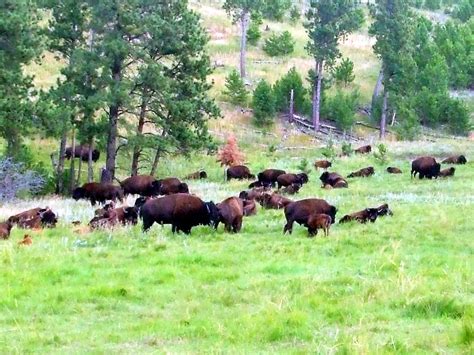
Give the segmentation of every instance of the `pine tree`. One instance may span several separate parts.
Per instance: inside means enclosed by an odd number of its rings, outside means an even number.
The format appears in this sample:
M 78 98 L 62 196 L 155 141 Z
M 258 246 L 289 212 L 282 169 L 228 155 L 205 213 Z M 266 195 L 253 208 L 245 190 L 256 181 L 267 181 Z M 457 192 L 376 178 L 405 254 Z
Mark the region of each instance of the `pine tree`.
M 299 73 L 297 72 L 295 67 L 292 67 L 288 73 L 276 82 L 273 89 L 275 98 L 276 109 L 281 112 L 287 112 L 290 105 L 290 98 L 291 90 L 293 90 L 294 108 L 295 111 L 303 114 L 308 106 L 307 95 L 307 90 L 304 88 L 302 79 Z
M 254 121 L 257 126 L 267 126 L 273 123 L 273 117 L 275 114 L 275 99 L 271 87 L 265 80 L 261 80 L 257 86 L 254 92 L 252 105 L 254 117 Z
M 282 56 L 290 54 L 294 51 L 295 42 L 289 31 L 285 31 L 279 35 L 274 34 L 267 39 L 264 44 L 263 49 L 269 56 Z
M 229 98 L 230 102 L 236 105 L 245 105 L 247 101 L 248 94 L 246 90 L 245 85 L 242 79 L 241 79 L 237 70 L 233 70 L 226 79 L 225 84 L 227 90 L 223 93 Z

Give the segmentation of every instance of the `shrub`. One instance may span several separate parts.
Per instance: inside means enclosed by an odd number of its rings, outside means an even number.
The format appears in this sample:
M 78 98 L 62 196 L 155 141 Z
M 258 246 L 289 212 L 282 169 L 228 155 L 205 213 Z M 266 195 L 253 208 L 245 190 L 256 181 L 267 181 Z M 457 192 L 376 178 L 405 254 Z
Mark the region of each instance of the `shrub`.
M 223 147 L 219 149 L 218 153 L 218 157 L 217 161 L 221 163 L 221 166 L 232 166 L 242 164 L 244 161 L 244 155 L 240 150 L 238 146 L 237 141 L 234 135 L 230 135 L 227 140 L 227 143 Z
M 341 150 L 342 148 L 342 155 L 347 156 L 351 156 L 354 151 L 351 143 L 349 142 L 343 142 L 342 145 Z
M 358 91 L 354 91 L 350 93 L 346 94 L 339 89 L 334 97 L 328 97 L 326 100 L 322 111 L 324 116 L 331 120 L 335 122 L 338 127 L 344 130 L 350 129 L 353 124 L 355 119 L 355 115 L 358 105 L 359 95 Z
M 280 112 L 286 112 L 289 110 L 290 100 L 290 95 L 292 88 L 294 92 L 294 108 L 295 112 L 304 113 L 306 108 L 309 103 L 307 96 L 307 90 L 304 88 L 302 79 L 300 75 L 296 70 L 294 66 L 289 72 L 275 83 L 274 88 L 274 93 L 276 104 L 276 109 Z
M 260 31 L 259 24 L 256 22 L 252 21 L 248 29 L 247 34 L 247 40 L 250 45 L 257 45 L 261 37 L 261 33 Z
M 380 165 L 386 164 L 386 163 L 388 160 L 387 154 L 388 154 L 387 146 L 384 144 L 382 143 L 377 145 L 377 149 L 374 153 L 374 156 Z
M 327 142 L 325 147 L 321 150 L 323 151 L 321 152 L 324 157 L 330 161 L 333 161 L 336 156 L 336 150 L 335 152 L 334 142 L 331 136 L 330 136 Z
M 295 23 L 299 21 L 300 19 L 300 11 L 297 6 L 293 6 L 290 10 L 290 21 L 293 23 Z
M 305 173 L 308 174 L 309 174 L 311 170 L 309 162 L 306 158 L 303 158 L 300 162 L 298 166 L 297 167 L 300 171 Z
M 282 56 L 290 54 L 294 51 L 295 42 L 289 31 L 284 31 L 281 35 L 272 34 L 265 42 L 263 49 L 268 55 L 273 57 L 276 56 Z
M 238 72 L 235 69 L 227 76 L 225 84 L 226 90 L 224 93 L 229 99 L 230 102 L 236 105 L 246 105 L 247 101 L 248 92 L 246 90 L 245 85 Z
M 346 86 L 354 81 L 355 77 L 353 70 L 354 66 L 353 62 L 350 59 L 346 58 L 341 61 L 341 63 L 332 70 L 332 75 L 337 85 L 342 85 Z
M 271 124 L 273 121 L 273 117 L 275 113 L 275 100 L 271 86 L 264 80 L 261 80 L 257 86 L 254 92 L 252 105 L 254 114 L 254 123 L 258 126 L 265 126 Z
M 265 18 L 278 21 L 282 20 L 285 13 L 291 6 L 291 0 L 268 0 L 263 2 L 262 14 Z
M 414 140 L 420 132 L 420 123 L 418 118 L 415 112 L 412 108 L 410 104 L 405 102 L 406 103 L 400 103 L 397 107 L 397 111 L 398 123 L 395 129 L 398 138 L 402 140 Z
M 440 107 L 441 114 L 444 118 L 450 129 L 452 133 L 466 135 L 470 129 L 469 111 L 465 104 L 461 101 L 456 99 L 452 99 L 448 97 L 442 104 L 441 109 Z
M 10 158 L 0 160 L 0 202 L 9 201 L 19 197 L 21 194 L 34 194 L 40 192 L 45 182 L 40 174 L 34 171 L 25 169 L 24 164 L 15 162 Z

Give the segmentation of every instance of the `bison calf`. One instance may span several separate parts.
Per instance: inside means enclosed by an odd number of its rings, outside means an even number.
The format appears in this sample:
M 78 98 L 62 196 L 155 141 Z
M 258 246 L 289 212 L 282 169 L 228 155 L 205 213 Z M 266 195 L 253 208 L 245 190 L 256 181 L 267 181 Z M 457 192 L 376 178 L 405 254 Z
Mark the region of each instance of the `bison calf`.
M 332 221 L 332 219 L 330 215 L 320 213 L 316 213 L 309 216 L 307 224 L 308 226 L 308 232 L 310 237 L 317 235 L 317 230 L 319 229 L 323 229 L 324 231 L 325 236 L 329 236 L 329 229 L 331 225 Z
M 257 208 L 256 201 L 254 200 L 243 200 L 244 216 L 249 216 L 256 215 L 257 213 Z
M 302 185 L 298 183 L 294 183 L 280 190 L 281 193 L 286 194 L 290 194 L 292 195 L 298 193 Z
M 402 174 L 402 172 L 399 168 L 395 167 L 387 167 L 386 171 L 391 174 Z
M 361 147 L 360 147 L 356 149 L 355 148 L 355 153 L 358 154 L 365 154 L 370 153 L 372 149 L 371 146 L 372 145 L 366 145 Z
M 441 177 L 445 177 L 454 176 L 455 170 L 455 168 L 453 167 L 449 167 L 451 168 L 444 169 L 439 172 L 439 176 Z
M 207 174 L 204 170 L 200 170 L 200 171 L 195 172 L 188 175 L 183 179 L 190 180 L 207 179 Z
M 304 226 L 308 227 L 308 221 L 311 215 L 316 214 L 325 214 L 329 215 L 331 219 L 331 223 L 334 223 L 337 209 L 324 200 L 314 198 L 310 198 L 290 203 L 286 206 L 284 211 L 287 222 L 284 227 L 284 233 L 289 232 L 291 235 L 294 222 Z
M 280 209 L 293 202 L 292 200 L 280 195 L 273 193 L 274 194 L 265 193 L 255 199 L 260 203 L 260 204 L 263 208 L 270 209 Z
M 365 167 L 367 168 L 363 168 L 348 175 L 348 178 L 359 177 L 368 177 L 374 174 L 374 172 L 375 172 L 373 167 Z
M 442 161 L 443 164 L 466 164 L 467 162 L 467 160 L 464 155 L 454 155 L 456 156 L 451 156 L 447 158 Z
M 375 222 L 378 216 L 378 212 L 377 208 L 366 208 L 366 209 L 347 215 L 346 215 L 340 219 L 339 223 L 344 223 L 349 222 L 354 220 L 359 222 L 361 223 L 365 223 L 368 221 L 373 222 L 371 223 Z
M 340 175 L 336 173 L 334 173 L 324 172 L 320 177 L 321 183 L 322 181 L 322 185 L 324 188 L 327 184 L 328 185 L 334 188 L 347 188 L 348 184 L 346 180 Z
M 330 161 L 326 160 L 317 160 L 319 161 L 315 161 L 314 164 L 315 168 L 317 169 L 321 168 L 322 169 L 327 169 L 332 166 L 332 163 Z

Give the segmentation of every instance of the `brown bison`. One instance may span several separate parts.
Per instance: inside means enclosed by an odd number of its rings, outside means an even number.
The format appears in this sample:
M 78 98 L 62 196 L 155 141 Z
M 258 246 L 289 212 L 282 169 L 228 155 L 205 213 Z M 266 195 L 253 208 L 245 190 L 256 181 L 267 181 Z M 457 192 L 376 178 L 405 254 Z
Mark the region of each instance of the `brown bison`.
M 289 174 L 284 173 L 286 174 L 282 174 L 277 177 L 278 188 L 290 186 L 290 185 L 295 183 L 301 185 L 305 184 L 309 181 L 308 176 L 306 173 L 293 174 L 287 173 Z
M 376 207 L 378 216 L 385 216 L 387 215 L 392 216 L 393 214 L 393 213 L 390 209 L 388 204 L 384 203 L 386 204 L 379 205 L 381 206 Z
M 347 188 L 348 184 L 346 180 L 340 175 L 338 173 L 334 173 L 324 172 L 320 177 L 321 183 L 322 181 L 323 187 L 329 185 L 334 188 Z
M 359 177 L 368 177 L 374 174 L 374 172 L 375 172 L 373 167 L 365 167 L 367 168 L 363 168 L 348 175 L 348 178 Z
M 366 146 L 362 146 L 356 149 L 355 148 L 355 153 L 358 154 L 365 154 L 370 153 L 372 149 L 371 146 L 372 145 L 364 145 Z
M 245 191 L 241 191 L 239 195 L 239 198 L 247 200 L 253 200 L 268 191 L 268 189 L 263 187 L 258 187 Z
M 111 201 L 110 203 L 105 204 L 103 208 L 96 209 L 94 212 L 94 216 L 97 217 L 103 217 L 107 211 L 115 208 L 115 202 Z
M 283 170 L 273 169 L 267 169 L 257 174 L 258 181 L 262 182 L 263 184 L 267 184 L 273 186 L 274 186 L 277 181 L 278 177 L 282 175 L 287 173 Z
M 83 162 L 84 161 L 88 161 L 89 155 L 89 150 L 90 150 L 88 145 L 78 145 L 80 146 L 75 146 L 74 152 L 74 158 L 81 158 Z M 93 149 L 92 154 L 92 158 L 93 162 L 97 162 L 100 156 L 100 152 L 96 149 Z M 72 155 L 72 147 L 68 147 L 65 151 L 65 156 L 67 160 L 71 159 Z
M 5 240 L 9 238 L 11 230 L 13 227 L 13 225 L 11 221 L 7 220 L 6 222 L 0 223 L 0 239 L 5 239 Z
M 172 224 L 172 233 L 182 231 L 188 235 L 191 231 L 192 227 L 199 225 L 211 225 L 215 227 L 219 221 L 219 211 L 216 205 L 212 202 L 204 202 L 198 197 L 183 193 L 179 193 L 165 196 L 161 198 L 153 199 L 148 200 L 140 209 L 140 216 L 143 221 L 143 230 L 147 231 L 155 222 L 161 224 Z
M 83 199 L 90 200 L 92 207 L 98 202 L 100 204 L 105 204 L 105 202 L 109 200 L 113 201 L 117 201 L 123 202 L 123 198 L 124 196 L 122 188 L 109 183 L 98 183 L 95 182 L 91 183 L 87 183 L 80 187 L 76 188 L 73 192 L 72 197 L 76 200 Z
M 232 166 L 227 169 L 226 174 L 227 180 L 229 181 L 233 179 L 241 180 L 246 179 L 255 179 L 255 175 L 251 174 L 251 173 L 248 167 L 243 165 L 238 165 L 236 166 Z
M 449 167 L 451 168 L 444 169 L 439 172 L 439 176 L 441 177 L 445 177 L 454 176 L 455 170 L 455 168 L 453 167 Z
M 182 182 L 177 178 L 172 177 L 170 178 L 166 178 L 158 180 L 153 183 L 155 189 L 159 190 L 159 195 L 168 195 L 180 193 L 189 193 L 189 189 L 187 184 Z
M 259 181 L 258 180 L 249 184 L 248 187 L 250 189 L 256 188 L 260 188 L 271 189 L 272 187 L 272 183 L 270 183 Z
M 402 172 L 399 168 L 395 167 L 387 167 L 386 171 L 391 174 L 402 174 Z
M 240 231 L 242 226 L 242 221 L 244 214 L 244 209 L 243 202 L 240 198 L 234 197 L 230 197 L 221 202 L 216 205 L 219 211 L 219 221 L 223 223 L 227 232 L 232 232 L 236 233 Z M 215 226 L 217 229 L 218 223 Z
M 268 209 L 280 209 L 293 202 L 292 200 L 280 195 L 273 193 L 274 194 L 265 193 L 260 196 L 256 198 L 256 201 L 259 202 L 262 207 Z
M 89 223 L 90 227 L 94 229 L 101 228 L 110 228 L 118 224 L 127 225 L 136 225 L 138 221 L 138 215 L 137 208 L 133 207 L 119 207 L 121 208 L 109 209 L 105 212 L 103 216 L 98 217 L 94 217 Z
M 326 170 L 333 165 L 332 164 L 330 161 L 326 160 L 317 160 L 319 161 L 315 161 L 314 165 L 316 169 L 317 169 L 321 168 Z
M 10 217 L 8 219 L 9 222 L 16 225 L 21 228 L 28 229 L 38 229 L 43 227 L 54 228 L 58 222 L 56 214 L 48 207 L 44 208 L 39 208 L 31 209 Z
M 249 216 L 256 215 L 257 213 L 257 206 L 255 200 L 241 200 L 243 201 L 244 215 L 245 216 Z
M 188 175 L 183 179 L 187 180 L 192 180 L 207 179 L 207 173 L 203 170 L 199 170 L 201 171 L 197 171 Z
M 365 223 L 369 221 L 373 223 L 377 218 L 379 214 L 377 213 L 379 212 L 377 208 L 366 208 L 366 209 L 347 215 L 346 215 L 340 219 L 339 223 L 344 223 L 349 222 L 354 220 L 359 222 L 361 223 Z
M 331 223 L 334 223 L 337 209 L 324 200 L 315 198 L 310 198 L 297 201 L 290 203 L 285 207 L 284 211 L 287 223 L 284 227 L 284 233 L 289 232 L 291 235 L 294 222 L 295 222 L 308 228 L 308 222 L 309 218 L 312 214 L 319 213 L 328 214 L 331 218 Z
M 330 215 L 318 213 L 314 213 L 309 216 L 307 224 L 308 228 L 308 232 L 310 237 L 317 235 L 317 230 L 319 229 L 323 229 L 324 231 L 325 236 L 329 236 L 329 231 L 332 221 L 332 219 Z
M 436 162 L 436 160 L 432 157 L 427 156 L 425 157 L 421 157 L 416 159 L 412 162 L 411 177 L 416 177 L 417 172 L 419 175 L 419 179 L 426 177 L 430 179 L 434 177 L 437 178 L 439 174 L 440 170 L 440 164 Z
M 288 194 L 292 195 L 298 193 L 302 185 L 298 183 L 294 183 L 280 190 L 281 193 L 284 194 Z
M 467 162 L 467 160 L 464 155 L 454 155 L 456 156 L 451 156 L 447 158 L 442 161 L 443 164 L 466 164 Z
M 155 182 L 157 181 L 153 176 L 149 175 L 135 175 L 137 176 L 132 176 L 122 181 L 119 181 L 120 186 L 122 187 L 124 196 L 132 195 L 151 196 L 156 196 L 160 194 L 159 185 Z

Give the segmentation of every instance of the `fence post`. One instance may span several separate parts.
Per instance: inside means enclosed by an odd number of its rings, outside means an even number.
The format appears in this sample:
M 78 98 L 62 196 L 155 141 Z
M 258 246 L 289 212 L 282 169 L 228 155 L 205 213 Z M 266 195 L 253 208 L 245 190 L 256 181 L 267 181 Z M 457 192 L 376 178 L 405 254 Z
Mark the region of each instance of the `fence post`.
M 290 94 L 290 99 L 289 122 L 292 123 L 294 119 L 294 91 L 292 88 Z

